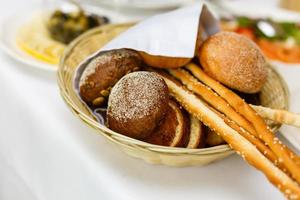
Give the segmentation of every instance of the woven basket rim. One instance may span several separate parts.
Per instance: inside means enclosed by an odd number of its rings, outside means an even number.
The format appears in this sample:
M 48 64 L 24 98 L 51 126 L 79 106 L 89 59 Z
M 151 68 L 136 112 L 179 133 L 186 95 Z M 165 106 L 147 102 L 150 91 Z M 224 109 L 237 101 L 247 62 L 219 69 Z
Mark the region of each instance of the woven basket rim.
M 146 148 L 149 150 L 161 153 L 174 154 L 214 154 L 220 152 L 234 151 L 227 144 L 211 147 L 195 149 L 191 149 L 180 147 L 171 147 L 163 146 L 152 144 L 128 137 L 116 132 L 101 124 L 96 121 L 95 118 L 89 116 L 83 113 L 80 108 L 75 105 L 69 95 L 68 92 L 64 86 L 63 70 L 65 61 L 72 52 L 74 48 L 78 44 L 85 38 L 107 29 L 114 28 L 112 27 L 129 26 L 133 25 L 137 22 L 131 22 L 129 23 L 124 23 L 112 24 L 106 25 L 92 29 L 81 35 L 73 41 L 66 47 L 64 52 L 60 60 L 59 65 L 57 72 L 57 80 L 60 92 L 63 99 L 68 106 L 70 110 L 74 113 L 83 121 L 88 125 L 94 129 L 103 133 L 103 135 L 112 141 L 118 143 L 122 143 L 114 137 L 120 138 L 130 144 L 122 144 L 130 147 L 130 145 L 141 148 Z M 280 74 L 270 65 L 270 67 L 276 74 L 280 80 L 283 90 L 284 90 L 287 109 L 289 108 L 289 91 L 286 83 Z M 276 124 L 273 129 L 277 130 L 280 128 L 281 124 Z

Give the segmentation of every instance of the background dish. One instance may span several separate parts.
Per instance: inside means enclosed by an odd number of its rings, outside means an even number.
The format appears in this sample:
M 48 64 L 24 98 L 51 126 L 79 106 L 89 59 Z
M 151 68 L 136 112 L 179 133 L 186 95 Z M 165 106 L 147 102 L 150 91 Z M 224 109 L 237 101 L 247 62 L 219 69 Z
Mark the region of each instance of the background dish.
M 16 44 L 16 36 L 17 32 L 22 25 L 29 20 L 35 15 L 41 14 L 42 11 L 23 11 L 25 12 L 15 14 L 9 17 L 2 20 L 0 24 L 0 46 L 3 50 L 7 54 L 14 59 L 20 62 L 25 64 L 27 66 L 48 71 L 52 71 L 52 72 L 57 70 L 57 65 L 49 64 L 38 60 L 32 57 L 21 50 L 19 48 Z M 132 19 L 127 17 L 115 13 L 115 12 L 107 10 L 92 6 L 83 6 L 86 10 L 92 13 L 97 13 L 102 14 L 108 17 L 111 21 L 113 23 L 121 21 L 127 21 Z
M 196 0 L 165 0 L 163 1 L 157 0 L 111 0 L 96 0 L 92 1 L 95 2 L 100 5 L 103 5 L 113 7 L 123 8 L 140 9 L 148 10 L 167 9 L 174 9 L 184 5 L 190 3 L 194 2 Z
M 213 9 L 214 13 L 218 16 L 223 16 L 227 17 L 234 16 L 246 16 L 252 18 L 270 18 L 276 21 L 283 21 L 300 22 L 300 14 L 297 12 L 291 11 L 275 6 L 270 6 L 270 1 L 263 1 L 253 0 L 253 3 L 249 3 L 246 7 L 244 2 L 242 0 L 230 1 L 223 1 L 213 0 L 213 4 L 209 2 L 210 7 Z M 278 64 L 284 64 L 288 66 L 296 67 L 300 66 L 300 64 L 286 63 L 279 61 L 269 60 L 272 64 L 276 66 Z M 272 3 L 274 4 L 277 2 L 275 1 Z M 257 5 L 258 4 L 261 6 L 257 7 Z
M 2 21 L 0 29 L 1 30 L 0 35 L 0 46 L 3 50 L 6 53 L 11 57 L 16 60 L 28 66 L 48 71 L 56 71 L 57 67 L 56 65 L 49 64 L 38 60 L 19 49 L 16 44 L 16 34 L 19 27 L 29 19 L 29 16 L 25 17 L 19 17 L 22 15 L 15 15 L 9 17 Z

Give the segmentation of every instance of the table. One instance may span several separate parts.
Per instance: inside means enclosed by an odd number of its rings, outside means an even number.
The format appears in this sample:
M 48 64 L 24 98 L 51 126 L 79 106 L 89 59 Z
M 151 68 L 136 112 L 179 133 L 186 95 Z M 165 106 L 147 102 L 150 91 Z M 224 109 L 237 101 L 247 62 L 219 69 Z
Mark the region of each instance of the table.
M 281 193 L 267 181 L 263 174 L 247 164 L 238 156 L 234 155 L 223 160 L 204 167 L 198 167 L 176 168 L 146 164 L 142 161 L 127 156 L 114 145 L 82 123 L 70 112 L 60 96 L 56 80 L 56 74 L 33 69 L 11 59 L 1 52 L 0 57 L 0 83 L 1 87 L 0 104 L 0 200 L 63 200 L 70 199 L 74 200 L 119 199 L 125 200 L 134 199 L 179 199 L 228 199 L 232 200 L 249 199 L 283 199 Z M 21 9 L 32 4 L 38 4 L 38 0 L 23 1 L 11 0 L 6 2 L 0 8 L 0 17 L 6 16 L 14 10 Z M 296 81 L 296 75 L 292 73 Z

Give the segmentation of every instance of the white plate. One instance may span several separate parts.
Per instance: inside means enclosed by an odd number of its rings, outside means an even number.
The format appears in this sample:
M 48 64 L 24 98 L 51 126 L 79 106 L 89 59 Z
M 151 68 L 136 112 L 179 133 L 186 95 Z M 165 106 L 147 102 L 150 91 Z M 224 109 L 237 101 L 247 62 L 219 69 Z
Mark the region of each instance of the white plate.
M 39 60 L 27 54 L 18 48 L 16 44 L 16 35 L 18 30 L 26 21 L 30 20 L 33 15 L 42 11 L 32 12 L 34 11 L 23 11 L 11 16 L 4 19 L 0 24 L 0 46 L 2 50 L 14 59 L 31 67 L 32 67 L 48 71 L 56 71 L 58 66 L 51 64 L 47 63 Z M 98 14 L 107 16 L 111 21 L 113 23 L 119 22 L 123 22 L 133 20 L 125 16 L 123 16 L 112 11 L 107 10 L 92 6 L 84 6 L 84 8 L 90 12 Z M 33 14 L 28 14 L 29 13 L 35 13 Z
M 27 54 L 18 48 L 16 44 L 16 36 L 18 28 L 24 23 L 31 18 L 20 15 L 15 15 L 9 17 L 2 21 L 0 25 L 0 46 L 2 50 L 14 59 L 29 66 L 49 71 L 56 71 L 57 67 L 56 65 L 49 64 L 36 59 L 33 57 Z M 23 16 L 21 17 L 16 17 L 18 16 Z
M 292 21 L 299 22 L 300 20 L 300 13 L 291 11 L 289 10 L 278 7 L 278 5 L 276 1 L 272 0 L 273 1 L 267 0 L 268 1 L 255 0 L 249 1 L 251 0 L 246 0 L 224 1 L 218 1 L 216 0 L 212 2 L 217 2 L 217 4 L 224 8 L 222 9 L 226 11 L 228 11 L 233 14 L 237 15 L 241 15 L 251 17 L 260 17 L 271 18 L 278 21 Z

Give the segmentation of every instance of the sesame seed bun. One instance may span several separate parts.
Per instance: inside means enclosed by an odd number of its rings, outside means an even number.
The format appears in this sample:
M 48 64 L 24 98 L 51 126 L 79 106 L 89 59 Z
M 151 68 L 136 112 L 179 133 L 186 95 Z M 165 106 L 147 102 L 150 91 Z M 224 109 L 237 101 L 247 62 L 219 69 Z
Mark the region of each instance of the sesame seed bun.
M 219 81 L 230 88 L 246 93 L 255 93 L 260 91 L 266 80 L 267 76 L 267 69 L 266 67 L 267 63 L 264 56 L 256 44 L 249 39 L 245 37 L 232 32 L 220 32 L 208 38 L 202 45 L 199 51 L 199 60 L 205 72 L 213 78 Z

